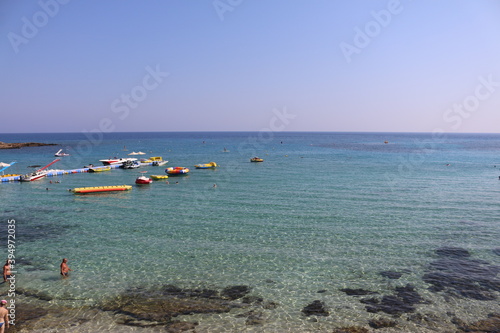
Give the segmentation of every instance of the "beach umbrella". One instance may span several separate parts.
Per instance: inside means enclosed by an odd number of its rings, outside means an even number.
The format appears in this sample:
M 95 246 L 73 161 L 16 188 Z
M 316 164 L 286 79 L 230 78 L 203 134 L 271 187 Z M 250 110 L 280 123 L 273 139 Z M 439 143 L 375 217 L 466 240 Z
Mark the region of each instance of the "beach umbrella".
M 17 162 L 12 162 L 9 164 L 1 162 L 0 163 L 0 172 L 2 172 L 8 168 L 16 163 Z

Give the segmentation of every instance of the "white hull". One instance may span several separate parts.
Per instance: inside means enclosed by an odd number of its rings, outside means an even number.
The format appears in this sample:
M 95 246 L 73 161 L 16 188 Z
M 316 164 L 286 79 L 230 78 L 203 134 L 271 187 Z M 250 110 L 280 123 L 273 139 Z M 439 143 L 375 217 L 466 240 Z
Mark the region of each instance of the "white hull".
M 99 161 L 103 163 L 103 165 L 120 165 L 124 163 L 126 161 L 135 161 L 138 159 L 134 158 L 119 158 L 117 159 L 104 159 Z
M 38 180 L 47 176 L 47 172 L 36 172 L 34 173 L 20 176 L 20 181 L 27 182 Z

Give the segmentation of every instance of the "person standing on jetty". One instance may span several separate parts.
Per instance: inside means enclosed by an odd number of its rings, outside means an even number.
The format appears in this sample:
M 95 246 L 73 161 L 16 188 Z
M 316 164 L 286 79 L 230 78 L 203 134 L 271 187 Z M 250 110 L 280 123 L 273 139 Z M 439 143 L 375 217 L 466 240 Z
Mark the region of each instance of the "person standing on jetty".
M 8 311 L 6 308 L 7 301 L 5 300 L 1 300 L 0 303 L 0 333 L 4 333 L 5 332 L 5 328 L 9 328 L 9 324 Z
M 69 271 L 72 271 L 67 264 L 68 260 L 67 258 L 63 258 L 61 263 L 60 266 L 60 274 L 65 278 L 69 276 Z
M 5 265 L 3 267 L 3 278 L 4 282 L 7 282 L 7 279 L 10 278 L 11 273 L 10 266 L 10 261 L 11 260 L 7 259 Z

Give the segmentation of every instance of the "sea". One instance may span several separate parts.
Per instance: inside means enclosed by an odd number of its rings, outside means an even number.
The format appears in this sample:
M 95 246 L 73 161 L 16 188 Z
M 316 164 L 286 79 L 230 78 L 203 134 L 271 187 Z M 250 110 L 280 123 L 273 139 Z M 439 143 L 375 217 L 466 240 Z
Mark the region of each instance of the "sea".
M 114 169 L 106 172 L 65 174 L 27 183 L 17 181 L 0 183 L 0 259 L 15 256 L 15 284 L 0 283 L 0 296 L 15 300 L 18 324 L 39 332 L 156 332 L 175 321 L 178 331 L 201 332 L 329 332 L 349 328 L 368 333 L 384 326 L 383 332 L 454 332 L 491 319 L 500 313 L 500 134 L 309 132 L 196 132 L 0 134 L 0 142 L 49 142 L 57 145 L 0 150 L 0 163 L 18 162 L 3 172 L 23 174 L 52 162 L 59 148 L 69 154 L 48 168 L 62 170 L 78 169 L 106 158 L 127 157 L 133 152 L 145 152 L 135 158 L 161 157 L 169 163 L 163 166 L 145 166 L 138 169 Z M 178 311 L 163 321 L 139 316 L 129 308 L 102 306 L 131 295 L 137 302 L 127 304 L 135 308 L 159 295 L 182 302 L 192 310 Z M 139 175 L 165 175 L 165 167 L 190 167 L 190 173 L 138 186 L 134 182 Z M 71 192 L 74 187 L 132 184 L 131 191 L 81 195 Z M 63 279 L 58 272 L 62 258 L 67 258 L 71 276 Z M 215 169 L 195 169 L 194 164 L 217 162 Z M 47 309 L 21 315 L 22 308 Z M 250 162 L 255 155 L 265 161 Z

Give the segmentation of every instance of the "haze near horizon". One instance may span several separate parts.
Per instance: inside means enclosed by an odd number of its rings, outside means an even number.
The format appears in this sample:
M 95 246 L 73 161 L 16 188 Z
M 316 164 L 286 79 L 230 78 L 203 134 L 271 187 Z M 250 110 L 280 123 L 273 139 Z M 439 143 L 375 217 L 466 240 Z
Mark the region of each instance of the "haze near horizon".
M 416 1 L 404 0 L 348 2 L 319 0 L 311 1 L 277 1 L 213 0 L 200 2 L 172 1 L 166 2 L 41 0 L 37 1 L 5 1 L 0 4 L 0 33 L 3 37 L 0 52 L 2 118 L 0 133 L 60 132 L 195 131 L 257 131 L 265 129 L 280 131 L 458 132 L 496 133 L 500 110 L 500 3 L 492 0 L 464 1 Z

